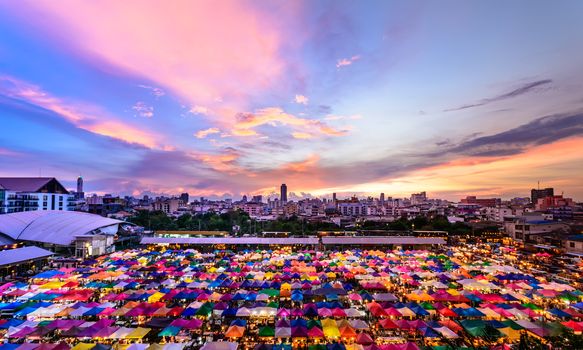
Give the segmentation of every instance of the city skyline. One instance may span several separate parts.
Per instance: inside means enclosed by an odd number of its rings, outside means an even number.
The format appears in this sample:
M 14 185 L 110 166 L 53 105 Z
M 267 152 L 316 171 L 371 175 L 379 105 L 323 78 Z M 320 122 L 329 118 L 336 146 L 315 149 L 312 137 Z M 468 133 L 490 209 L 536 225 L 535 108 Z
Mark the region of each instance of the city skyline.
M 181 194 L 218 198 L 279 192 L 279 184 L 287 184 L 290 196 L 342 194 L 404 196 L 423 190 L 435 198 L 458 200 L 468 195 L 509 198 L 528 195 L 537 183 L 576 199 L 583 199 L 583 100 L 579 92 L 582 85 L 583 25 L 579 19 L 583 2 L 519 1 L 505 4 L 453 2 L 446 8 L 427 2 L 405 3 L 371 2 L 366 6 L 349 2 L 291 3 L 229 2 L 178 2 L 172 10 L 154 2 L 142 3 L 138 11 L 130 3 L 102 3 L 27 1 L 24 5 L 0 1 L 0 116 L 4 132 L 0 136 L 0 176 L 48 176 L 60 178 L 67 188 L 75 188 L 77 176 L 83 174 L 86 193 L 144 194 Z

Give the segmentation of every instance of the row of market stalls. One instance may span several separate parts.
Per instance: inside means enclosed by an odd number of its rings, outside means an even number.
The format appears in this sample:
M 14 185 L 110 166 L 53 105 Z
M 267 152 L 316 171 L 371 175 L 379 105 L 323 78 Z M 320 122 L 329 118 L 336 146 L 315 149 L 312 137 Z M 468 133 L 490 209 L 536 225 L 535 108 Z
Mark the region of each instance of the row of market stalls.
M 126 350 L 200 348 L 219 350 L 225 347 L 244 349 L 300 348 L 318 350 L 335 350 L 418 349 L 444 346 L 465 347 L 493 347 L 517 342 L 523 334 L 545 340 L 568 331 L 580 334 L 583 328 L 583 293 L 569 285 L 531 276 L 513 266 L 473 259 L 466 251 L 450 248 L 442 254 L 424 250 L 410 251 L 388 251 L 349 249 L 323 252 L 308 250 L 240 251 L 220 250 L 204 253 L 193 249 L 143 248 L 113 253 L 84 263 L 78 267 L 44 271 L 27 280 L 0 285 L 0 332 L 5 344 L 0 348 L 15 349 L 100 350 L 104 347 Z

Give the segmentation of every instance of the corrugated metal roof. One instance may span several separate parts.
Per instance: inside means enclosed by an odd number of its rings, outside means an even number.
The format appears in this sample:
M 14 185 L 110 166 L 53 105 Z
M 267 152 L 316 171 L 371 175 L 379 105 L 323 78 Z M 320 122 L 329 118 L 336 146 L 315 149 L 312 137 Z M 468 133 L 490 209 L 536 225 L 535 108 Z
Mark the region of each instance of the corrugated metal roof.
M 141 241 L 142 244 L 197 244 L 201 245 L 224 244 L 243 245 L 241 244 L 260 245 L 275 245 L 312 244 L 318 244 L 318 238 L 314 237 L 299 238 L 295 237 L 283 238 L 248 237 L 187 237 L 179 238 L 157 237 L 143 237 Z
M 61 245 L 70 245 L 76 236 L 85 234 L 101 228 L 123 223 L 123 221 L 107 218 L 98 215 L 80 212 L 66 211 L 31 211 L 27 212 L 12 213 L 0 215 L 0 232 L 13 239 L 18 240 L 30 241 Z
M 33 246 L 25 247 L 13 249 L 4 250 L 0 251 L 0 266 L 18 263 L 41 258 L 46 257 L 53 255 L 53 253 L 47 250 Z
M 400 244 L 416 245 L 423 244 L 445 244 L 446 242 L 443 238 L 431 237 L 400 236 L 368 236 L 348 237 L 322 237 L 322 243 L 331 245 L 336 244 L 343 245 L 377 245 Z

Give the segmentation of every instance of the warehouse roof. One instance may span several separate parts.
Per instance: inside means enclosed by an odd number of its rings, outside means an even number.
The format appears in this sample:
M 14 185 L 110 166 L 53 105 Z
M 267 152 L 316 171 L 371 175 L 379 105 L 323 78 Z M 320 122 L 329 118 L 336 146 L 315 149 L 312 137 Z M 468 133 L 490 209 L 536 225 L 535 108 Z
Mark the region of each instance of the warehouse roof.
M 189 244 L 210 245 L 214 244 L 255 245 L 282 245 L 305 244 L 318 244 L 318 237 L 308 237 L 302 238 L 298 237 L 280 238 L 252 237 L 181 237 L 177 238 L 163 237 L 144 237 L 141 241 L 142 244 Z
M 336 244 L 339 245 L 387 245 L 391 244 L 400 245 L 404 244 L 407 245 L 436 244 L 445 244 L 446 242 L 443 238 L 431 237 L 400 236 L 351 236 L 353 237 L 345 236 L 341 236 L 337 237 L 322 237 L 322 243 L 332 245 Z
M 0 233 L 15 240 L 39 242 L 60 245 L 71 245 L 76 236 L 98 232 L 99 229 L 122 223 L 121 221 L 103 217 L 98 215 L 80 212 L 68 211 L 27 211 L 0 215 Z
M 19 263 L 48 257 L 54 254 L 47 250 L 33 246 L 26 247 L 4 250 L 0 251 L 0 266 L 2 266 Z

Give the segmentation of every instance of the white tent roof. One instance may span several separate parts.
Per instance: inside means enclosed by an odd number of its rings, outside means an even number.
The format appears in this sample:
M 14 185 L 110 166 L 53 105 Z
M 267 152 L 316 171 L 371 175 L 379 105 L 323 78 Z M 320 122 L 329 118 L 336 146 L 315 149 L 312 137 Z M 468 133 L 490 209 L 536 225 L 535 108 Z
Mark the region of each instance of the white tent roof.
M 122 223 L 122 221 L 112 219 L 93 214 L 70 211 L 30 211 L 26 212 L 13 213 L 0 215 L 0 233 L 17 240 L 31 241 L 62 245 L 70 245 L 74 240 L 76 236 L 85 235 L 99 229 Z

